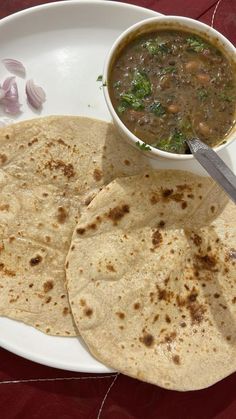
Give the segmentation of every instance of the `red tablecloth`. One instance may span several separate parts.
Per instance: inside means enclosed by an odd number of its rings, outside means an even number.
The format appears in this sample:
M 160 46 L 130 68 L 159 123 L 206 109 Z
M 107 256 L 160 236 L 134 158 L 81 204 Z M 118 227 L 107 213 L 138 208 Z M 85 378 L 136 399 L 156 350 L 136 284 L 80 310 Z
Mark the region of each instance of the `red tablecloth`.
M 236 374 L 232 375 L 224 380 L 208 389 L 194 392 L 179 393 L 174 391 L 169 391 L 120 375 L 112 374 L 104 376 L 88 374 L 73 373 L 42 366 L 23 359 L 0 348 L 0 419 L 52 419 L 91 419 L 95 418 L 108 419 L 229 419 L 236 419 Z M 147 7 L 165 14 L 182 15 L 198 19 L 215 27 L 236 44 L 236 0 L 133 0 L 124 2 Z M 44 0 L 0 0 L 0 18 L 23 9 L 48 2 Z

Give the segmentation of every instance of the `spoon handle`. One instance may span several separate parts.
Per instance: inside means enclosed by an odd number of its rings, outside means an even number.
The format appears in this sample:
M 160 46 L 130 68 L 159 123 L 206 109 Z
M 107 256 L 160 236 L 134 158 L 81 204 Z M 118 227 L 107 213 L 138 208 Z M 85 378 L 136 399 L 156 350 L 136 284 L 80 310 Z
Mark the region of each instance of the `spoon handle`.
M 222 187 L 232 200 L 236 203 L 236 177 L 234 174 L 224 162 L 217 154 L 214 150 L 197 138 L 193 138 L 186 141 L 193 155 L 216 182 Z

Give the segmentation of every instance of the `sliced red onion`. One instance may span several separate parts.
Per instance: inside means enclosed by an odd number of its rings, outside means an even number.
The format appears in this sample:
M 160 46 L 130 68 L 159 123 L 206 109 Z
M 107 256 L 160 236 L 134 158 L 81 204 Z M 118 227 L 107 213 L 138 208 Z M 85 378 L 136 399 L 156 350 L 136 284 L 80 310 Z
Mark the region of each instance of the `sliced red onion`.
M 34 81 L 31 79 L 26 82 L 26 86 L 25 88 L 28 101 L 32 107 L 34 107 L 35 109 L 39 109 L 42 107 L 43 101 L 44 103 L 46 99 L 46 95 L 42 87 L 35 85 Z
M 9 72 L 16 73 L 21 76 L 24 77 L 26 73 L 26 70 L 23 64 L 19 60 L 6 58 L 7 59 L 2 59 L 2 61 L 6 68 Z
M 8 78 L 4 80 L 1 88 L 0 89 L 0 104 L 3 105 L 4 111 L 7 113 L 14 115 L 20 112 L 20 109 L 21 105 L 19 102 L 19 98 L 18 89 L 17 85 L 15 81 L 15 77 L 8 77 Z
M 11 89 L 12 85 L 15 81 L 15 77 L 13 76 L 9 76 L 11 77 L 8 77 L 3 81 L 2 88 L 5 92 L 6 93 Z
M 19 98 L 18 89 L 17 85 L 15 81 L 12 81 L 10 88 L 9 88 L 5 94 L 5 98 L 11 101 L 13 101 L 13 102 L 18 100 Z
M 21 109 L 20 110 L 21 104 L 17 101 L 13 101 L 15 102 L 5 99 L 0 103 L 2 103 L 4 107 L 4 111 L 9 114 L 14 115 L 19 113 Z

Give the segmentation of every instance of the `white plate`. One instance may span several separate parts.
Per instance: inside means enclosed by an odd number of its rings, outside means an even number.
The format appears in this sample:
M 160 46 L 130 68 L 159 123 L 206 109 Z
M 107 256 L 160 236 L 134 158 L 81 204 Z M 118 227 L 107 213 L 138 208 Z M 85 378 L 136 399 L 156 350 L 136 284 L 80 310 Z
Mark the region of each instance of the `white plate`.
M 113 42 L 121 32 L 129 26 L 143 19 L 157 15 L 154 11 L 121 3 L 83 0 L 85 1 L 67 1 L 40 6 L 17 13 L 0 21 L 0 44 L 1 58 L 16 58 L 22 60 L 27 69 L 27 77 L 31 78 L 45 89 L 47 96 L 41 115 L 58 114 L 78 114 L 110 120 L 110 116 L 107 110 L 97 77 L 102 73 L 105 58 Z M 4 318 L 0 318 L 0 345 L 8 350 L 28 359 L 50 366 L 75 371 L 103 373 L 112 371 L 91 357 L 82 342 L 76 338 L 64 338 L 48 336 L 27 325 Z M 23 104 L 22 114 L 14 120 L 32 119 L 40 114 L 27 107 L 24 92 L 24 80 L 18 79 L 20 96 Z M 228 164 L 233 167 L 230 156 L 236 155 L 236 143 L 220 154 Z M 196 162 L 185 162 L 184 168 L 199 173 L 204 173 Z M 0 81 L 9 75 L 2 64 L 0 64 Z M 157 162 L 159 168 L 170 167 L 167 160 L 161 160 Z M 183 162 L 171 162 L 171 168 L 183 169 Z M 236 173 L 236 160 L 233 168 Z M 3 119 L 0 113 L 0 121 Z
M 31 78 L 45 89 L 47 96 L 41 115 L 58 114 L 78 114 L 110 120 L 101 89 L 97 78 L 102 72 L 105 58 L 113 42 L 120 33 L 129 26 L 143 19 L 157 15 L 153 11 L 116 2 L 90 1 L 67 1 L 40 6 L 17 13 L 0 21 L 0 44 L 1 58 L 16 58 L 22 60 L 27 69 L 27 78 Z M 10 351 L 28 359 L 47 365 L 68 370 L 75 371 L 103 373 L 112 371 L 91 357 L 83 344 L 78 338 L 65 338 L 48 336 L 31 327 L 15 321 L 0 317 L 0 345 Z M 14 120 L 23 120 L 39 116 L 38 112 L 33 112 L 26 103 L 24 91 L 24 80 L 17 78 L 21 102 L 23 103 L 22 114 Z M 0 62 L 0 81 L 10 75 Z M 0 112 L 0 122 L 3 116 Z

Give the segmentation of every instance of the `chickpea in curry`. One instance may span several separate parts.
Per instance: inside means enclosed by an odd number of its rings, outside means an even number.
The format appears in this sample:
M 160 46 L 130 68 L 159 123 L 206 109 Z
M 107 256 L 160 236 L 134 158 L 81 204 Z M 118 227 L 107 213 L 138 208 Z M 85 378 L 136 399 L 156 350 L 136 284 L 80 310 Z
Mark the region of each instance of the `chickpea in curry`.
M 162 150 L 169 152 L 183 154 L 190 153 L 185 139 L 196 136 L 212 147 L 222 143 L 235 122 L 236 87 L 235 67 L 217 47 L 200 37 L 184 31 L 170 29 L 141 35 L 124 47 L 115 60 L 111 69 L 108 84 L 111 100 L 116 111 L 122 121 L 130 131 L 145 143 Z

